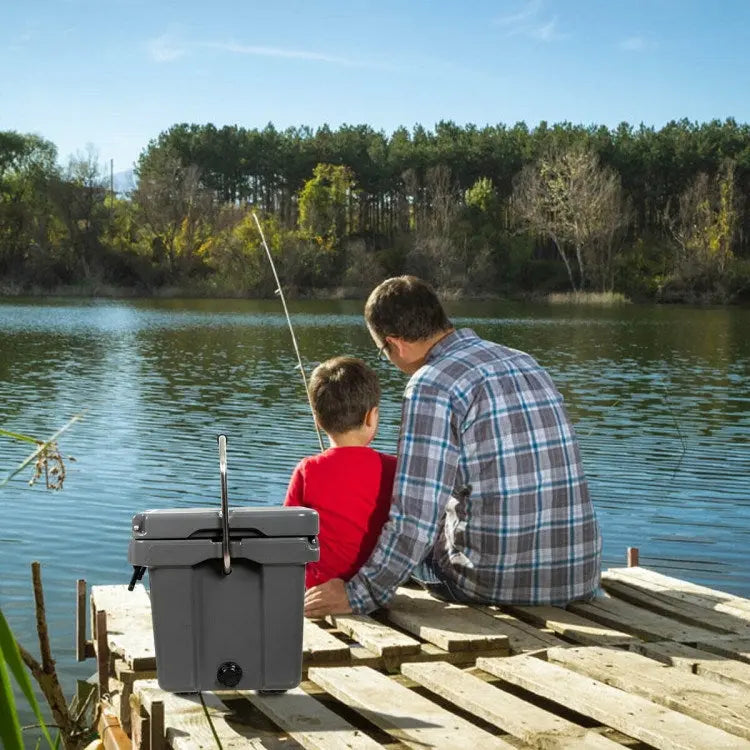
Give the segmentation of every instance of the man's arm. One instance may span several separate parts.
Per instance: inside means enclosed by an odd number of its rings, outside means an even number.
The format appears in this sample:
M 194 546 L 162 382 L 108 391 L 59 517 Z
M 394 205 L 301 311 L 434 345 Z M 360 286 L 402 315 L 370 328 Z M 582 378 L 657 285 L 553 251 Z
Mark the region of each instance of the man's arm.
M 346 585 L 346 592 L 352 611 L 364 614 L 386 604 L 395 593 L 396 589 L 424 558 L 435 540 L 438 525 L 454 486 L 459 454 L 458 439 L 453 428 L 451 404 L 448 391 L 420 383 L 408 387 L 404 396 L 396 475 L 390 516 L 369 559 Z

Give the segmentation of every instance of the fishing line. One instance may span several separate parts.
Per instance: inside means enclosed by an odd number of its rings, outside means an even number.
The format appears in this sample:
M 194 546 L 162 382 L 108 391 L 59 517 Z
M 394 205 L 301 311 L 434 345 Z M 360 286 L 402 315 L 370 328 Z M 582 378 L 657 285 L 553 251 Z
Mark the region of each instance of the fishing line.
M 204 700 L 203 696 L 202 691 L 198 691 L 199 698 L 207 721 L 217 746 L 218 750 L 223 750 L 223 746 L 216 730 L 207 706 Z
M 312 415 L 321 452 L 325 450 L 321 433 L 317 423 L 308 387 L 307 380 L 299 349 L 280 281 L 277 273 L 275 265 L 258 218 L 255 212 L 251 212 L 258 228 L 262 242 L 272 270 L 275 281 L 277 287 L 275 291 L 280 297 L 290 333 L 304 387 L 310 409 Z

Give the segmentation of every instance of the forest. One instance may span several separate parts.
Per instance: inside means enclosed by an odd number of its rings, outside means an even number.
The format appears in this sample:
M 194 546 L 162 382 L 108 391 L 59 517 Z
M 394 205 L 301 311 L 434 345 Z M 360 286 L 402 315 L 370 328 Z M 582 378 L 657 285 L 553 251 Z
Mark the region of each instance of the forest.
M 361 296 L 385 276 L 414 272 L 455 297 L 540 297 L 559 292 L 596 293 L 639 301 L 706 303 L 746 302 L 750 296 L 750 126 L 730 119 L 705 123 L 676 120 L 660 128 L 622 124 L 613 129 L 569 123 L 479 127 L 443 121 L 430 130 L 418 125 L 387 134 L 365 125 L 277 130 L 271 123 L 262 129 L 206 124 L 176 124 L 146 144 L 135 165 L 132 190 L 113 191 L 109 173 L 91 147 L 59 164 L 56 145 L 36 134 L 0 131 L 0 294 L 167 295 L 257 297 L 272 296 L 275 287 L 252 214 L 258 214 L 285 289 L 292 296 Z

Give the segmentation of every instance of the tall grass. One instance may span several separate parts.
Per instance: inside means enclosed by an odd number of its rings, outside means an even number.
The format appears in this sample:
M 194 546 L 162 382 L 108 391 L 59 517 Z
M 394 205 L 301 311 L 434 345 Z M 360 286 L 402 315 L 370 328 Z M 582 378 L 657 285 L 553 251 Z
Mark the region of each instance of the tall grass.
M 24 665 L 15 639 L 0 609 L 0 744 L 7 750 L 24 750 L 22 732 L 10 678 L 11 673 L 38 721 L 44 737 L 50 748 L 56 748 L 58 744 L 53 742 L 45 724 L 40 708 L 36 700 L 28 674 Z
M 617 292 L 579 292 L 557 293 L 550 294 L 546 297 L 546 301 L 551 304 L 601 305 L 614 305 L 629 304 L 630 300 L 621 293 Z
M 16 640 L 0 608 L 0 745 L 6 750 L 24 750 L 25 747 L 11 680 L 12 676 L 36 717 L 43 736 L 50 748 L 56 750 L 60 737 L 58 733 L 57 742 L 53 742 L 46 725 L 36 698 Z M 35 474 L 30 484 L 34 482 L 44 470 L 47 487 L 61 489 L 64 476 L 64 465 L 56 443 L 57 438 L 81 418 L 82 414 L 77 414 L 48 440 L 39 440 L 30 436 L 0 428 L 0 437 L 37 445 L 32 453 L 0 482 L 0 488 L 32 462 L 36 462 Z M 49 465 L 50 461 L 56 464 L 50 472 Z M 51 472 L 54 478 L 50 481 Z

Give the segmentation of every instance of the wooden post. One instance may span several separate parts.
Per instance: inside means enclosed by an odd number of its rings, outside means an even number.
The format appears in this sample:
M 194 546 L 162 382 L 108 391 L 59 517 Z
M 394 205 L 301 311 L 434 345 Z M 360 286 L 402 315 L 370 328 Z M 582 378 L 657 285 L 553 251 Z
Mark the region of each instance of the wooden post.
M 165 750 L 166 746 L 165 741 L 164 716 L 164 705 L 162 701 L 152 701 L 150 709 L 150 750 Z
M 627 567 L 635 567 L 639 566 L 639 548 L 635 547 L 627 547 Z
M 65 696 L 62 690 L 55 667 L 55 662 L 52 657 L 47 624 L 40 562 L 32 561 L 31 566 L 36 615 L 37 631 L 41 660 L 41 665 L 32 660 L 24 659 L 34 675 L 49 706 L 55 723 L 60 730 L 62 738 L 69 738 L 75 729 Z
M 131 709 L 130 700 L 136 675 L 134 671 L 128 670 L 125 662 L 118 659 L 115 663 L 115 676 L 122 684 L 120 692 L 120 714 L 119 718 L 121 726 L 127 734 L 131 734 Z
M 76 619 L 76 657 L 79 662 L 86 660 L 86 590 L 87 588 L 85 579 L 78 579 L 77 584 Z
M 107 617 L 105 609 L 96 611 L 97 664 L 98 682 L 100 699 L 109 692 L 109 652 L 107 636 Z
M 132 750 L 150 750 L 150 722 L 148 716 L 143 710 L 139 699 L 137 695 L 131 694 L 129 700 L 131 736 Z

